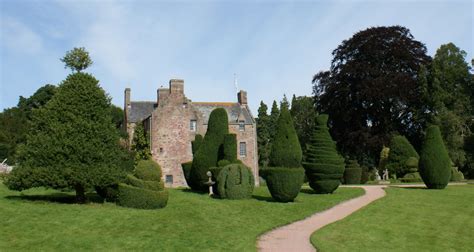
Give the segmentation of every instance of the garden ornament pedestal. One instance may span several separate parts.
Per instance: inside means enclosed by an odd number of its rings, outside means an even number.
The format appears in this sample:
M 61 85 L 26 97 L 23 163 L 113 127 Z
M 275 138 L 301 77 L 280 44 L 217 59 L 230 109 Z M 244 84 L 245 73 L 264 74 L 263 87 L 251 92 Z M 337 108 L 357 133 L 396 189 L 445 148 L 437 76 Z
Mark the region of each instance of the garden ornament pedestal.
M 216 182 L 212 181 L 211 176 L 212 178 L 212 174 L 209 170 L 206 174 L 208 177 L 208 181 L 204 183 L 209 187 L 209 196 L 210 196 L 214 195 L 213 191 L 213 187 L 212 187 L 215 183 Z

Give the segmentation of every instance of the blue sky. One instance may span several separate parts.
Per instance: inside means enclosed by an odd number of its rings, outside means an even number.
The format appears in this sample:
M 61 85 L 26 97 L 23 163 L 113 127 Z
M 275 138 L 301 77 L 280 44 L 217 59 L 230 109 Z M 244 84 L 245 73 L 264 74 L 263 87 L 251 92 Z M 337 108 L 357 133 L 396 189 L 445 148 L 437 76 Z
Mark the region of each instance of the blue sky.
M 473 56 L 474 5 L 472 0 L 434 1 L 206 1 L 94 1 L 90 0 L 56 1 L 0 0 L 0 110 L 17 105 L 19 95 L 27 97 L 44 84 L 58 84 L 70 73 L 59 59 L 71 48 L 84 46 L 90 53 L 95 65 L 86 70 L 100 80 L 100 84 L 110 95 L 114 104 L 123 107 L 123 89 L 131 87 L 132 100 L 155 100 L 157 87 L 168 86 L 169 78 L 181 78 L 185 80 L 185 94 L 194 101 L 236 101 L 233 73 L 237 74 L 239 88 L 248 91 L 249 103 L 255 115 L 261 99 L 268 104 L 287 95 L 312 95 L 311 79 L 314 74 L 329 67 L 332 51 L 345 39 L 349 38 L 358 31 L 374 26 L 402 25 L 410 29 L 416 39 L 426 44 L 429 55 L 433 56 L 440 45 L 451 42 L 467 52 L 469 61 Z

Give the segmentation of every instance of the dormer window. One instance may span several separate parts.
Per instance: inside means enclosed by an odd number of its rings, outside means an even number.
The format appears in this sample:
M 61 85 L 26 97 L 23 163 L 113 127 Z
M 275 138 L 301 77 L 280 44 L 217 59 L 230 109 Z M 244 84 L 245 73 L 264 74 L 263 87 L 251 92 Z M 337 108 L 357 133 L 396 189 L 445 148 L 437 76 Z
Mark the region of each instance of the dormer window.
M 239 122 L 239 131 L 245 131 L 245 121 L 241 120 Z

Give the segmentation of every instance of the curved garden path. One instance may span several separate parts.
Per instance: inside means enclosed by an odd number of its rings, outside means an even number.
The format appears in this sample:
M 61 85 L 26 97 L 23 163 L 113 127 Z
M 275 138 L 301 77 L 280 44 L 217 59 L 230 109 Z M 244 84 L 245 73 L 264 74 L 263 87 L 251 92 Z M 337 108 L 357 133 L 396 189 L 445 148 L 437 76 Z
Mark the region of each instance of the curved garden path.
M 263 252 L 272 251 L 272 252 L 279 251 L 297 252 L 316 251 L 310 241 L 310 237 L 312 233 L 329 224 L 344 218 L 361 208 L 376 200 L 385 196 L 384 185 L 371 186 L 352 186 L 362 188 L 366 191 L 364 195 L 344 202 L 322 212 L 318 212 L 307 218 L 275 229 L 266 233 L 259 237 L 257 244 L 258 250 Z

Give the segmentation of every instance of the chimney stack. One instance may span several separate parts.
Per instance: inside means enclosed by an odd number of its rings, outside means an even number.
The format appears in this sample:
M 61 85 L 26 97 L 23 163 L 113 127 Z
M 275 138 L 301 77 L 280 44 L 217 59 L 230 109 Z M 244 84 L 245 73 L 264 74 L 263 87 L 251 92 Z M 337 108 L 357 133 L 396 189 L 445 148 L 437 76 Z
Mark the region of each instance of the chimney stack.
M 238 91 L 237 97 L 238 95 L 238 103 L 241 105 L 247 105 L 247 92 L 243 90 L 242 89 L 239 93 Z
M 176 94 L 176 93 L 180 94 L 184 94 L 184 80 L 182 79 L 171 79 L 169 82 L 169 89 L 171 94 Z

